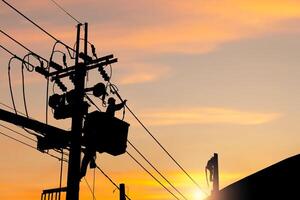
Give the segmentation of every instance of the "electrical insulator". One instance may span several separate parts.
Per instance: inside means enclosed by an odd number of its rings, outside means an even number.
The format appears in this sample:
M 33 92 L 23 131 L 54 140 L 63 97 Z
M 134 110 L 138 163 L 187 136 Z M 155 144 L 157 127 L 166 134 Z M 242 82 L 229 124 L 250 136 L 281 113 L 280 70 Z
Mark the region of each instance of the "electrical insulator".
M 36 68 L 35 66 L 35 71 L 41 74 L 42 75 L 43 75 L 47 78 L 49 76 L 49 72 L 47 71 L 42 67 L 37 66 Z
M 97 58 L 95 46 L 93 45 L 91 45 L 92 51 L 93 56 L 96 58 Z
M 87 62 L 91 62 L 92 61 L 92 57 L 89 56 L 81 52 L 80 54 L 79 52 L 79 57 Z
M 65 67 L 67 67 L 66 56 L 66 54 L 63 54 L 63 62 Z
M 109 77 L 105 70 L 104 70 L 102 66 L 98 68 L 98 70 L 102 76 L 105 81 L 109 81 L 110 78 Z
M 72 73 L 69 77 L 69 78 L 73 84 L 75 81 L 75 75 L 73 74 Z
M 68 91 L 67 90 L 67 88 L 59 79 L 55 79 L 55 82 L 60 89 L 64 92 Z
M 62 70 L 64 68 L 62 66 L 56 63 L 51 60 L 50 59 L 49 66 L 57 70 L 58 71 Z

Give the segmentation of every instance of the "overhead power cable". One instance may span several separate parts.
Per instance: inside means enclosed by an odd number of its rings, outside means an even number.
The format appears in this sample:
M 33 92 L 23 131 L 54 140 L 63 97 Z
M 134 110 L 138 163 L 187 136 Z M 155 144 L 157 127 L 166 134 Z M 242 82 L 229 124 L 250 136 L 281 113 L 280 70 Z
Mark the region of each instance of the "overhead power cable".
M 29 52 L 44 60 L 44 61 L 48 62 L 48 60 L 37 54 L 31 50 L 21 43 L 15 39 L 7 33 L 0 29 L 0 32 L 10 39 L 16 43 L 20 46 L 27 50 Z
M 172 184 L 158 169 L 143 155 L 129 140 L 127 141 L 132 148 L 148 163 L 163 179 L 177 192 L 186 200 L 188 199 Z
M 78 20 L 72 15 L 67 11 L 60 5 L 55 1 L 53 0 L 49 0 L 52 2 L 66 14 L 79 24 L 80 24 L 82 23 Z
M 173 161 L 186 175 L 200 190 L 204 192 L 200 185 L 194 180 L 191 176 L 179 163 L 166 149 L 158 140 L 149 130 L 135 114 L 126 104 L 125 105 L 128 110 L 133 116 L 137 121 L 145 130 L 152 138 L 161 148 Z M 118 96 L 121 101 L 123 101 L 122 98 L 118 92 L 118 90 L 112 85 L 111 89 L 112 89 L 117 96 Z
M 13 132 L 21 136 L 30 140 L 34 142 L 37 142 L 37 140 L 35 140 L 23 134 L 8 127 L 4 125 L 0 124 L 0 126 Z
M 15 141 L 24 145 L 38 151 L 35 147 L 31 145 L 20 140 L 6 134 L 0 131 L 0 134 Z M 54 155 L 47 152 L 42 152 L 50 156 L 59 160 L 60 160 L 62 159 Z M 66 162 L 68 161 L 64 159 L 65 163 Z
M 68 48 L 68 49 L 74 51 L 75 53 L 75 50 L 68 45 L 63 42 L 59 40 L 43 28 L 35 22 L 29 18 L 25 15 L 12 5 L 6 1 L 4 0 L 0 0 L 4 3 L 20 15 L 30 22 L 42 31 L 47 35 L 56 41 L 62 44 Z
M 188 199 L 171 183 L 157 168 L 142 154 L 129 140 L 128 141 L 127 139 L 128 144 L 145 160 L 161 177 L 177 192 L 186 200 Z M 146 172 L 150 173 L 143 165 L 134 158 L 133 158 Z M 96 105 L 93 101 L 92 99 L 88 98 L 89 101 L 95 106 L 97 110 L 101 112 L 101 110 Z M 153 178 L 157 181 L 158 181 L 154 176 L 150 174 L 152 178 Z M 162 185 L 162 184 L 160 181 L 159 183 Z M 130 153 L 130 157 L 132 156 Z M 163 186 L 165 189 L 167 188 Z M 86 96 L 88 97 L 87 94 Z M 129 154 L 128 151 L 127 153 Z
M 112 183 L 118 190 L 120 190 L 119 186 L 103 171 L 98 165 L 96 165 L 97 169 Z M 126 194 L 125 195 L 128 200 L 131 200 Z
M 172 195 L 175 199 L 180 200 L 175 194 L 171 191 L 160 181 L 148 170 L 135 158 L 127 151 L 126 152 L 139 166 L 146 172 L 158 183 L 168 192 Z
M 24 145 L 36 150 L 37 149 L 33 146 L 20 140 L 6 134 L 0 131 L 0 134 L 11 139 Z
M 83 177 L 85 181 L 86 185 L 87 183 L 88 188 L 91 193 L 93 197 L 93 200 L 96 200 L 96 198 L 94 194 L 93 190 L 88 182 L 85 177 Z
M 14 108 L 10 106 L 8 106 L 8 105 L 1 102 L 0 101 L 0 105 L 2 105 L 2 106 L 14 111 Z M 17 112 L 21 114 L 24 116 L 25 116 L 25 113 L 23 113 L 19 111 Z

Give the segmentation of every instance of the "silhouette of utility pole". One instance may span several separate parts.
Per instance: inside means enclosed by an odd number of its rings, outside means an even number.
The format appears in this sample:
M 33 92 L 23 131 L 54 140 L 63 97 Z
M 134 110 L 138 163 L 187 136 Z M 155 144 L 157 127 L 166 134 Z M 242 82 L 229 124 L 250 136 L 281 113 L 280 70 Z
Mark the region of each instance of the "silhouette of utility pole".
M 83 108 L 84 96 L 84 83 L 86 72 L 86 66 L 79 64 L 80 37 L 80 32 L 81 24 L 78 24 L 77 27 L 76 53 L 75 58 L 75 64 L 74 85 L 74 89 L 73 104 L 72 115 L 71 138 L 70 149 L 68 170 L 67 185 L 67 189 L 66 200 L 78 200 L 79 198 L 80 172 L 81 148 L 81 138 L 83 122 L 83 118 L 85 111 L 81 108 Z M 86 22 L 85 25 L 84 48 L 84 54 L 87 55 L 87 32 L 88 26 Z
M 36 72 L 51 80 L 60 87 L 64 94 L 54 94 L 49 97 L 49 106 L 54 109 L 54 118 L 59 119 L 72 118 L 71 131 L 67 131 L 23 116 L 0 109 L 0 120 L 1 120 L 26 128 L 33 130 L 37 132 L 37 149 L 41 151 L 52 149 L 69 149 L 69 156 L 67 184 L 66 188 L 56 188 L 43 191 L 42 197 L 45 197 L 51 193 L 66 191 L 66 200 L 79 200 L 79 192 L 81 173 L 81 150 L 82 146 L 87 147 L 88 143 L 82 143 L 83 123 L 84 116 L 88 115 L 88 103 L 84 101 L 85 92 L 92 90 L 94 95 L 98 97 L 107 93 L 101 90 L 106 89 L 103 83 L 96 84 L 93 88 L 85 88 L 85 78 L 88 71 L 97 68 L 105 81 L 109 81 L 109 77 L 103 68 L 105 66 L 119 61 L 112 54 L 98 58 L 96 57 L 95 48 L 92 44 L 92 49 L 95 59 L 89 56 L 87 51 L 88 45 L 88 23 L 77 25 L 76 47 L 75 54 L 75 65 L 64 68 L 50 59 L 49 66 L 56 70 L 51 72 L 46 70 L 43 65 L 34 67 Z M 106 146 L 101 148 L 101 152 L 106 152 L 115 156 L 125 152 L 129 124 L 117 119 L 110 119 L 110 125 L 107 129 L 112 129 L 120 133 L 116 137 L 105 136 L 102 141 L 106 142 Z M 68 91 L 60 79 L 70 77 L 75 89 Z M 83 52 L 80 53 L 81 29 L 84 25 Z M 90 129 L 102 129 L 97 122 L 97 126 L 92 123 Z M 79 58 L 84 61 L 79 63 Z M 122 193 L 125 195 L 125 188 Z
M 125 190 L 125 183 L 124 185 L 123 183 L 119 185 L 120 192 L 120 196 L 119 200 L 126 200 L 126 196 L 125 193 L 126 195 Z
M 212 192 L 213 196 L 217 195 L 219 191 L 219 173 L 218 158 L 218 154 L 216 153 L 214 153 L 213 160 L 214 160 L 213 175 L 213 188 Z

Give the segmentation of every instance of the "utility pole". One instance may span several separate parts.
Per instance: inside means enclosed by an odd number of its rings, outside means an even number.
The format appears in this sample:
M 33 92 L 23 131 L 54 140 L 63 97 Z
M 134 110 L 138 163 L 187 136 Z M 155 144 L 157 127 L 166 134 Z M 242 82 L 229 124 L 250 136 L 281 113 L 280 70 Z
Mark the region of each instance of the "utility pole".
M 103 67 L 119 61 L 112 54 L 97 58 L 95 51 L 95 47 L 91 45 L 94 58 L 89 56 L 87 51 L 88 45 L 88 23 L 77 25 L 76 47 L 75 54 L 75 65 L 63 67 L 56 63 L 50 59 L 49 64 L 55 71 L 47 71 L 42 62 L 40 66 L 34 66 L 29 63 L 34 68 L 36 72 L 48 78 L 62 90 L 64 94 L 54 94 L 50 96 L 48 105 L 54 110 L 54 119 L 60 119 L 72 118 L 71 131 L 67 131 L 23 116 L 0 109 L 0 120 L 1 120 L 26 128 L 33 130 L 37 132 L 37 149 L 42 152 L 53 149 L 69 149 L 69 157 L 67 183 L 67 187 L 43 190 L 42 197 L 56 195 L 57 192 L 66 192 L 66 200 L 79 200 L 79 194 L 81 174 L 81 147 L 87 148 L 88 143 L 82 143 L 83 125 L 84 115 L 88 116 L 88 103 L 84 101 L 85 92 L 92 91 L 95 96 L 98 97 L 107 95 L 105 85 L 101 82 L 90 88 L 85 88 L 85 78 L 88 71 L 97 68 L 105 82 L 110 79 Z M 97 139 L 103 141 L 97 145 L 103 145 L 100 152 L 106 152 L 115 156 L 125 153 L 129 124 L 120 120 L 108 118 L 113 125 L 105 128 L 117 131 L 118 135 L 110 136 L 109 131 Z M 74 85 L 74 89 L 68 91 L 66 87 L 60 79 L 70 78 Z M 83 52 L 80 53 L 81 29 L 84 25 L 84 39 Z M 92 123 L 88 129 L 99 129 L 103 128 Z M 7 50 L 11 54 L 20 61 L 24 62 L 24 60 Z M 99 116 L 97 120 L 107 119 L 98 112 Z M 125 186 L 119 186 L 123 189 L 122 196 L 125 196 Z M 80 57 L 84 62 L 79 62 Z
M 120 192 L 120 196 L 119 200 L 126 200 L 126 196 L 125 193 L 126 195 L 125 190 L 125 183 L 124 185 L 123 183 L 119 185 Z
M 74 95 L 72 113 L 71 139 L 69 160 L 68 171 L 66 200 L 79 200 L 80 171 L 81 151 L 81 138 L 83 123 L 83 119 L 85 112 L 83 109 L 84 95 L 84 84 L 86 73 L 86 68 L 85 64 L 79 64 L 80 39 L 80 31 L 82 24 L 78 24 L 77 27 L 76 53 L 75 61 L 74 90 Z M 85 55 L 87 55 L 87 32 L 88 26 L 86 22 L 85 25 L 84 48 Z
M 213 156 L 214 161 L 213 174 L 213 188 L 212 192 L 213 196 L 216 196 L 218 194 L 219 190 L 219 173 L 218 158 L 218 154 L 216 153 L 214 153 L 214 158 Z

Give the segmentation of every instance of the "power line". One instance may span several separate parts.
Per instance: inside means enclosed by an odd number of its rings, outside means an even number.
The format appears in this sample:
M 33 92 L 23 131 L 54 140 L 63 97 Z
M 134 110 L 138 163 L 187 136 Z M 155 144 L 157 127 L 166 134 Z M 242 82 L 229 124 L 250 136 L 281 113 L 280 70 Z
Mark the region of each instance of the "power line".
M 172 184 L 158 169 L 143 155 L 128 139 L 127 141 L 132 148 L 149 164 L 164 180 L 186 200 L 188 199 Z M 132 155 L 127 152 L 130 156 L 131 157 L 147 172 L 150 173 L 145 167 L 141 165 L 141 163 L 136 160 L 136 159 L 132 157 Z M 92 99 L 90 99 L 87 95 L 85 96 L 89 98 L 88 99 L 97 109 L 97 110 L 101 112 L 101 111 L 98 106 L 94 103 Z M 158 181 L 154 176 L 150 174 L 156 181 Z M 167 188 L 159 182 L 165 189 Z
M 120 190 L 119 186 L 103 171 L 98 165 L 96 165 L 97 169 L 112 183 L 118 190 Z M 126 194 L 125 195 L 128 200 L 131 200 Z
M 37 142 L 37 140 L 35 140 L 23 134 L 8 127 L 4 125 L 0 124 L 0 126 L 9 130 L 19 135 L 32 141 Z
M 186 200 L 188 199 L 172 184 L 159 170 L 158 172 L 158 169 L 142 154 L 129 140 L 127 141 L 134 150 L 149 164 L 163 179 L 177 192 Z
M 15 138 L 4 133 L 0 131 L 0 134 L 17 142 L 22 144 L 35 150 L 37 150 L 35 147 L 29 144 Z M 59 160 L 60 160 L 62 159 L 54 155 L 47 152 L 42 152 L 50 156 Z M 67 162 L 68 161 L 64 159 L 63 161 Z
M 79 24 L 80 24 L 82 23 L 78 20 L 67 11 L 60 5 L 55 1 L 53 0 L 49 0 L 51 1 L 59 8 L 66 14 Z
M 92 195 L 94 200 L 96 200 L 96 198 L 92 189 L 90 185 L 84 176 L 84 179 L 88 187 L 90 192 L 91 192 Z
M 127 151 L 126 152 L 139 166 L 146 172 L 158 183 L 167 191 L 172 195 L 175 199 L 180 200 L 175 194 L 171 191 L 163 184 L 149 171 L 135 158 Z
M 12 5 L 6 1 L 4 0 L 1 1 L 4 3 L 20 15 L 30 22 L 38 28 L 47 35 L 56 41 L 62 44 L 68 48 L 69 50 L 76 51 L 68 45 L 63 42 L 59 40 L 43 28 L 35 22 L 29 18 L 17 9 Z
M 201 187 L 191 176 L 175 159 L 166 149 L 158 140 L 148 129 L 141 121 L 133 112 L 127 105 L 125 105 L 128 110 L 138 122 L 152 138 L 161 148 L 173 161 L 186 175 L 198 188 L 204 192 Z
M 15 141 L 27 146 L 31 148 L 36 150 L 37 149 L 33 146 L 22 141 L 8 135 L 0 131 L 0 134 L 9 138 Z
M 15 39 L 7 33 L 0 29 L 0 32 L 10 39 L 16 43 L 20 46 L 27 50 L 29 52 L 42 59 L 47 62 L 48 62 L 48 60 L 37 54 L 28 48 L 20 42 Z
M 1 105 L 9 109 L 14 110 L 13 108 L 1 102 L 0 101 L 0 105 Z M 18 112 L 25 116 L 25 114 L 19 111 Z
M 138 122 L 152 138 L 161 148 L 173 161 L 186 175 L 198 188 L 204 192 L 200 186 L 191 176 L 175 159 L 166 149 L 158 140 L 149 130 L 142 122 L 134 113 L 126 104 L 125 105 L 128 110 Z M 114 94 L 116 94 L 121 101 L 123 101 L 122 98 L 119 93 L 117 88 L 112 84 L 110 84 L 110 87 Z

